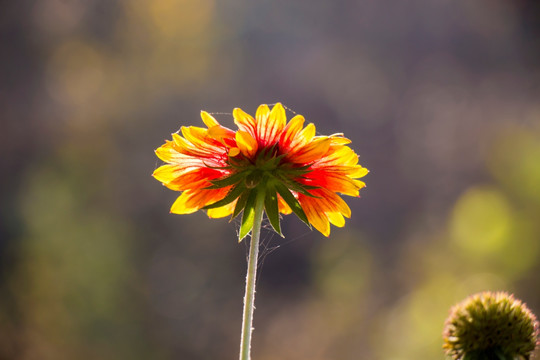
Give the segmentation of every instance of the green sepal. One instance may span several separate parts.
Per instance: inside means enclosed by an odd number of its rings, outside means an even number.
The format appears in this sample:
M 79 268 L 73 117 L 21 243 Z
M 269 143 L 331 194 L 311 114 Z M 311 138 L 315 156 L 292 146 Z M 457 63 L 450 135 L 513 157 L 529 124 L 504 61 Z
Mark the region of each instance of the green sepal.
M 317 187 L 306 185 L 301 184 L 293 180 L 289 180 L 289 181 L 284 182 L 287 188 L 297 192 L 310 197 L 319 198 L 319 197 L 312 194 L 307 190 L 319 189 L 318 188 L 320 187 Z
M 280 180 L 287 188 L 310 197 L 319 198 L 319 197 L 312 194 L 307 190 L 311 190 L 321 188 L 319 187 L 307 185 L 302 184 L 294 180 L 278 174 L 276 178 Z
M 307 172 L 305 173 L 312 171 L 310 170 L 306 170 L 309 168 L 314 164 L 312 163 L 307 164 L 302 166 L 292 168 L 293 171 L 299 170 L 302 171 Z
M 309 222 L 306 215 L 298 201 L 294 196 L 289 190 L 289 189 L 282 184 L 280 183 L 274 185 L 276 189 L 279 194 L 297 216 L 307 225 L 311 228 L 311 224 Z
M 266 147 L 261 150 L 257 156 L 258 157 L 254 160 L 256 165 L 261 165 L 265 163 L 271 158 L 273 157 L 272 155 L 274 154 L 277 148 L 276 144 L 274 144 L 274 145 Z
M 256 187 L 260 184 L 264 177 L 264 173 L 262 171 L 258 170 L 254 170 L 249 173 L 245 178 L 245 185 L 246 187 L 251 189 Z
M 275 188 L 269 184 L 266 190 L 265 201 L 265 208 L 266 214 L 273 228 L 277 233 L 283 237 L 280 226 L 280 219 L 278 205 L 278 197 Z
M 242 158 L 243 159 L 238 159 L 229 157 L 228 165 L 232 168 L 238 169 L 242 169 L 246 167 L 249 163 L 250 162 L 246 162 L 246 160 Z
M 239 235 L 239 242 L 241 242 L 246 235 L 252 230 L 254 221 L 255 211 L 255 204 L 257 196 L 257 190 L 252 190 L 246 202 L 243 212 L 241 224 Z
M 309 164 L 299 167 L 290 167 L 288 166 L 283 169 L 283 171 L 292 176 L 296 177 L 304 175 L 312 171 L 313 170 L 308 170 L 312 165 L 313 164 Z
M 278 156 L 272 157 L 263 161 L 256 161 L 256 166 L 258 166 L 264 169 L 269 170 L 277 168 L 284 157 L 286 155 L 280 155 Z
M 291 180 L 300 187 L 305 190 L 312 190 L 322 188 L 319 186 L 309 185 L 303 184 L 295 180 Z M 315 196 L 310 194 L 310 196 L 316 197 Z
M 221 178 L 214 180 L 210 180 L 210 181 L 213 185 L 210 186 L 204 189 L 216 189 L 221 188 L 239 183 L 246 175 L 245 171 L 243 172 L 239 172 L 223 178 Z
M 244 184 L 239 184 L 235 186 L 234 186 L 223 199 L 211 204 L 207 205 L 202 208 L 206 210 L 219 207 L 224 206 L 232 202 L 237 198 L 246 190 L 245 186 L 242 185 Z
M 250 195 L 253 190 L 246 189 L 246 191 L 242 193 L 243 194 L 239 197 L 234 210 L 231 217 L 231 221 L 237 216 L 241 213 L 244 208 Z

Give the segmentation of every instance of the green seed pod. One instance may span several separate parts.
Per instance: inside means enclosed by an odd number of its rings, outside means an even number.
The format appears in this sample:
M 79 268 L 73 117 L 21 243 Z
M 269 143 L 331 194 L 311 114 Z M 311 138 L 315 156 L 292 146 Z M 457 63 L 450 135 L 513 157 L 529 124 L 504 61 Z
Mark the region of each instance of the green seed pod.
M 522 302 L 505 292 L 483 292 L 469 297 L 456 305 L 450 310 L 450 314 L 445 323 L 443 334 L 444 343 L 443 347 L 447 355 L 456 360 L 499 360 L 530 359 L 532 353 L 538 344 L 539 326 L 535 316 Z

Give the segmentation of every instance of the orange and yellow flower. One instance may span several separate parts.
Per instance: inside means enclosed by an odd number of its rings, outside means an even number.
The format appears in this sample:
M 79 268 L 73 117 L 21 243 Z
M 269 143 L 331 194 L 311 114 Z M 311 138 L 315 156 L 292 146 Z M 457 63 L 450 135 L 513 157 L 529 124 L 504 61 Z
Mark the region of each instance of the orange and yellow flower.
M 306 223 L 312 225 L 327 237 L 330 232 L 330 223 L 341 228 L 352 213 L 340 194 L 359 197 L 359 190 L 366 185 L 358 179 L 367 174 L 368 170 L 358 164 L 358 155 L 347 145 L 351 142 L 340 134 L 325 136 L 315 136 L 316 130 L 313 124 L 304 125 L 304 116 L 296 115 L 287 123 L 285 109 L 279 102 L 271 109 L 266 105 L 260 105 L 254 118 L 237 107 L 233 111 L 234 121 L 239 130 L 234 131 L 220 125 L 209 113 L 202 111 L 201 116 L 206 128 L 190 126 L 181 128 L 181 136 L 177 133 L 172 134 L 172 141 L 168 141 L 156 150 L 157 156 L 166 163 L 154 171 L 153 176 L 170 189 L 182 192 L 170 209 L 173 214 L 186 214 L 206 209 L 209 217 L 218 218 L 230 215 L 234 217 L 243 211 L 240 239 L 247 235 L 253 224 L 252 215 L 256 193 L 265 192 L 265 211 L 274 229 L 280 234 L 279 213 L 286 214 L 293 212 Z

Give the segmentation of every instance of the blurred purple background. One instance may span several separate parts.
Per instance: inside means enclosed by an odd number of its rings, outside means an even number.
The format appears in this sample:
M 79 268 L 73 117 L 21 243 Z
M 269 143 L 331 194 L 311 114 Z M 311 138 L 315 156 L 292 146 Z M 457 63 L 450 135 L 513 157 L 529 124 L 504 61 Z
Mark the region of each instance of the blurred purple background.
M 182 216 L 169 214 L 169 207 L 179 194 L 166 189 L 149 175 L 161 164 L 152 152 L 182 126 L 200 125 L 199 110 L 211 111 L 225 125 L 233 128 L 232 109 L 237 106 L 252 114 L 259 104 L 280 102 L 315 124 L 320 134 L 346 133 L 364 166 L 371 170 L 361 199 L 346 198 L 354 213 L 343 229 L 333 228 L 329 239 L 309 229 L 293 216 L 283 219 L 285 240 L 266 231 L 256 301 L 253 359 L 283 359 L 443 359 L 441 333 L 450 305 L 479 290 L 507 290 L 526 302 L 533 311 L 540 314 L 540 7 L 536 1 L 483 0 L 229 1 L 201 0 L 25 0 L 3 1 L 0 20 L 0 359 L 237 359 L 247 248 L 235 240 L 239 221 L 209 220 L 203 212 Z

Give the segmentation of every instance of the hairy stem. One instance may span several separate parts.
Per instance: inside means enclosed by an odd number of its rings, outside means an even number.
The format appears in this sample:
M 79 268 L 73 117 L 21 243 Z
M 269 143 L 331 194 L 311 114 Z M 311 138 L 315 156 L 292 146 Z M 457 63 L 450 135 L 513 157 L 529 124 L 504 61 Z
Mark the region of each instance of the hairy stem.
M 250 360 L 251 341 L 254 306 L 255 291 L 257 267 L 259 244 L 261 226 L 263 214 L 265 195 L 265 191 L 259 191 L 257 195 L 254 211 L 254 220 L 251 235 L 250 249 L 248 263 L 248 267 L 246 279 L 246 285 L 244 302 L 240 350 L 240 360 Z

